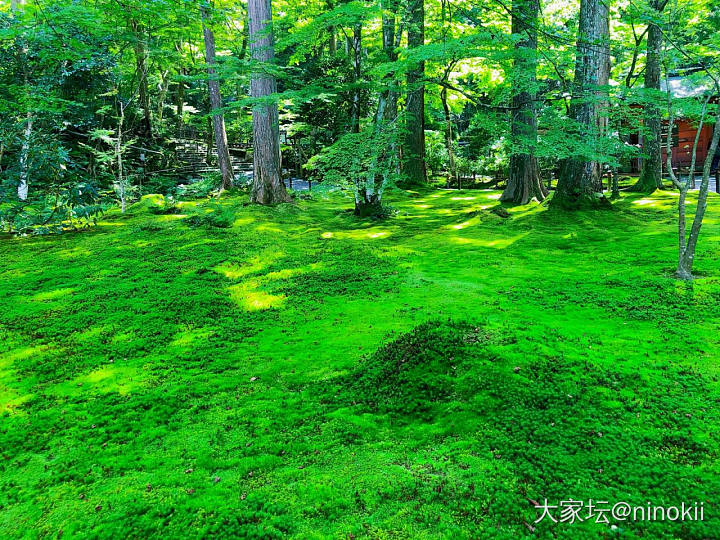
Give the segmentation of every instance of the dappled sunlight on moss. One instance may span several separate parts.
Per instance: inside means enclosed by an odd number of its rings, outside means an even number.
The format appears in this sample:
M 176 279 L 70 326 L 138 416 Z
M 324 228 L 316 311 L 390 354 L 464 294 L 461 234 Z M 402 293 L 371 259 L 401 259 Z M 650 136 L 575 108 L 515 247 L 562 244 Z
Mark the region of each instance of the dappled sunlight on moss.
M 57 384 L 48 390 L 50 394 L 60 396 L 77 396 L 96 393 L 116 393 L 124 395 L 143 386 L 144 382 L 142 372 L 135 368 L 126 366 L 107 365 L 67 382 Z
M 239 263 L 227 261 L 216 267 L 215 270 L 230 279 L 237 279 L 260 272 L 268 267 L 283 257 L 283 253 L 274 249 L 270 249 L 244 263 Z
M 60 251 L 56 254 L 60 257 L 67 259 L 73 259 L 77 257 L 87 257 L 92 255 L 92 252 L 89 250 L 79 246 L 77 247 L 68 249 Z
M 16 387 L 24 386 L 18 383 L 23 380 L 19 373 L 14 368 L 14 362 L 28 359 L 43 352 L 44 347 L 20 347 L 4 352 L 0 352 L 0 418 L 5 411 L 13 414 L 19 411 L 20 406 L 24 403 L 33 398 L 34 393 L 26 393 Z
M 387 230 L 379 230 L 372 228 L 368 229 L 360 229 L 340 231 L 333 231 L 335 232 L 326 231 L 320 236 L 325 239 L 350 239 L 354 240 L 373 239 L 381 239 L 386 238 L 392 235 L 392 232 Z
M 283 295 L 274 295 L 257 289 L 260 285 L 257 280 L 250 280 L 239 285 L 232 286 L 229 288 L 231 300 L 243 309 L 247 311 L 258 311 L 281 307 L 285 303 L 286 297 Z
M 170 348 L 189 349 L 194 346 L 199 342 L 204 342 L 211 336 L 217 332 L 215 328 L 201 327 L 199 328 L 193 328 L 179 331 L 174 339 L 169 344 Z
M 632 204 L 644 206 L 648 206 L 655 207 L 663 206 L 663 203 L 657 199 L 653 199 L 645 198 L 646 199 L 641 199 L 633 201 Z
M 276 226 L 268 224 L 261 224 L 256 226 L 255 225 L 255 230 L 260 233 L 267 232 L 276 233 L 280 234 L 281 233 L 285 233 L 288 231 Z
M 235 219 L 233 223 L 233 227 L 241 227 L 246 226 L 254 222 L 255 220 L 254 218 L 246 216 L 242 217 L 239 217 Z
M 455 236 L 448 238 L 451 242 L 463 245 L 469 245 L 499 249 L 504 249 L 512 245 L 531 233 L 527 232 L 508 238 L 499 238 L 490 240 Z
M 61 300 L 75 292 L 75 288 L 63 288 L 45 292 L 41 292 L 34 295 L 30 298 L 31 301 L 36 302 L 51 302 Z

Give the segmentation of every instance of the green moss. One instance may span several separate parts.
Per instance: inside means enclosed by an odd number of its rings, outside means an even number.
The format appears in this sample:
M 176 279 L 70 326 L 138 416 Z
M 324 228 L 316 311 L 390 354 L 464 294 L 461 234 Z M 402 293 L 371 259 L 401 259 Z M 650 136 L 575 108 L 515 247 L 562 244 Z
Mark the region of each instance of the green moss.
M 154 214 L 145 199 L 124 215 L 112 210 L 95 229 L 62 236 L 0 239 L 0 538 L 64 535 L 68 537 L 381 537 L 522 538 L 538 515 L 527 500 L 601 499 L 641 504 L 705 500 L 705 523 L 623 523 L 619 534 L 629 538 L 713 538 L 719 528 L 718 456 L 720 325 L 720 214 L 713 194 L 697 254 L 697 280 L 688 285 L 673 279 L 676 245 L 673 192 L 624 196 L 611 212 L 556 212 L 537 205 L 507 208 L 509 218 L 491 213 L 501 193 L 494 191 L 394 192 L 388 201 L 397 212 L 383 221 L 359 220 L 346 211 L 353 203 L 333 193 L 273 208 L 246 206 L 246 195 L 179 204 L 180 214 Z M 612 536 L 607 525 L 544 523 L 538 524 L 534 536 L 568 538 Z M 224 215 L 226 227 L 189 225 L 185 216 Z

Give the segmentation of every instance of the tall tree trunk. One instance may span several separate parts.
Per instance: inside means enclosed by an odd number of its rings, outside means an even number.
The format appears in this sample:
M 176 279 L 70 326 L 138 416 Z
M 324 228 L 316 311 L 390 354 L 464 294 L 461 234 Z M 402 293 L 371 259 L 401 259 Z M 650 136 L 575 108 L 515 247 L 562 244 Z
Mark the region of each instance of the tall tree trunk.
M 327 29 L 328 37 L 328 52 L 330 56 L 336 56 L 337 50 L 336 29 L 334 25 L 330 25 Z M 327 11 L 332 11 L 334 8 L 334 4 L 333 0 L 326 0 L 326 7 Z
M 445 125 L 445 143 L 448 156 L 450 172 L 449 183 L 453 180 L 457 180 L 457 172 L 453 147 L 453 138 L 452 119 L 448 103 L 447 94 L 447 88 L 443 87 L 440 92 L 440 96 L 443 109 Z
M 687 243 L 683 242 L 685 234 L 684 195 L 683 198 L 683 210 L 679 217 L 682 221 L 680 231 L 680 250 L 676 275 L 679 279 L 692 279 L 692 272 L 697 244 L 707 206 L 709 183 L 713 159 L 720 143 L 720 111 L 716 117 L 712 139 L 704 164 L 701 183 L 699 190 L 697 205 L 690 232 L 687 238 Z M 685 191 L 694 184 L 694 158 Z M 697 142 L 692 154 L 697 154 Z M 668 162 L 671 154 L 668 148 Z M 716 90 L 720 91 L 720 87 L 716 86 Z M 671 138 L 671 133 L 667 136 Z
M 24 133 L 21 147 L 19 160 L 20 170 L 20 178 L 17 192 L 19 200 L 26 201 L 29 193 L 29 165 L 30 143 L 33 131 L 33 117 L 29 110 L 26 114 Z
M 421 185 L 427 183 L 427 176 L 425 158 L 424 107 L 424 79 L 425 73 L 424 62 L 419 62 L 417 66 L 407 72 L 406 125 L 406 131 L 403 158 L 403 172 L 406 182 L 410 185 Z M 408 22 L 408 48 L 412 49 L 424 45 L 424 0 L 410 0 Z
M 143 115 L 140 125 L 140 130 L 139 134 L 144 137 L 152 137 L 152 127 L 150 97 L 148 86 L 148 54 L 147 37 L 144 27 L 133 19 L 130 24 L 135 37 L 135 49 L 136 69 L 139 81 L 138 96 Z
M 185 96 L 185 83 L 183 78 L 186 74 L 186 69 L 180 64 L 177 69 L 178 80 L 176 94 L 176 128 L 179 133 L 182 129 L 184 121 L 183 117 Z M 179 63 L 182 63 L 182 54 L 183 44 L 181 40 L 174 45 L 179 56 Z
M 398 4 L 397 0 L 383 0 L 381 6 L 383 10 L 382 19 L 382 39 L 383 49 L 387 62 L 396 62 L 398 54 L 395 51 L 397 47 L 400 36 L 396 34 L 396 23 Z M 394 73 L 388 73 L 385 78 L 385 82 L 388 86 L 384 89 L 385 95 L 385 104 L 383 108 L 384 112 L 383 116 L 386 122 L 393 122 L 397 117 L 397 110 L 398 94 L 394 87 Z
M 537 140 L 537 119 L 535 105 L 535 95 L 537 63 L 536 57 L 537 45 L 537 22 L 539 11 L 539 0 L 514 0 L 512 8 L 512 33 L 520 38 L 515 45 L 515 56 L 513 62 L 513 97 L 512 124 L 511 131 L 513 152 L 510 157 L 508 184 L 501 197 L 501 201 L 526 204 L 533 198 L 543 202 L 548 193 L 541 181 L 535 151 Z
M 23 131 L 23 136 L 19 158 L 19 167 L 20 171 L 17 193 L 19 201 L 26 201 L 29 193 L 29 161 L 31 145 L 31 139 L 33 132 L 33 117 L 32 112 L 28 109 L 25 114 L 25 123 Z M 18 54 L 19 60 L 23 76 L 24 93 L 29 94 L 29 78 L 27 57 L 29 52 L 23 35 L 17 40 Z M 12 0 L 11 5 L 11 11 L 14 17 L 19 17 L 25 5 L 25 0 Z
M 597 125 L 597 136 L 598 140 L 604 139 L 608 136 L 609 126 L 609 86 L 611 64 L 610 49 L 610 39 L 609 12 L 601 17 L 600 40 L 596 46 L 599 50 L 598 87 L 596 91 Z M 595 165 L 593 180 L 594 191 L 597 193 L 602 193 L 604 188 L 603 183 L 603 175 L 604 163 L 599 161 Z M 603 4 L 604 9 L 608 9 L 606 4 Z
M 215 41 L 214 34 L 206 22 L 209 15 L 207 5 L 202 5 L 201 10 L 205 51 L 205 57 L 208 75 L 208 86 L 214 135 L 218 158 L 218 164 L 222 177 L 222 189 L 228 189 L 234 185 L 234 177 L 227 139 L 224 117 L 222 110 L 223 106 L 219 82 L 215 69 L 216 61 Z
M 184 110 L 185 92 L 185 83 L 180 79 L 177 84 L 176 99 L 176 128 L 179 133 L 181 131 L 184 123 L 183 114 Z M 185 72 L 184 68 L 180 68 L 179 75 L 183 76 Z
M 663 31 L 658 25 L 651 21 L 648 26 L 646 63 L 645 74 L 646 103 L 644 111 L 644 124 L 643 147 L 644 158 L 640 176 L 637 183 L 633 187 L 633 191 L 652 192 L 662 188 L 661 109 L 654 101 L 659 98 L 661 70 L 661 52 L 663 40 Z M 662 12 L 668 0 L 653 0 L 650 4 L 653 19 Z
M 604 50 L 602 43 L 605 38 L 608 18 L 608 9 L 602 0 L 581 0 L 574 82 L 569 116 L 577 122 L 583 142 L 595 146 L 589 151 L 590 155 L 579 155 L 567 159 L 562 163 L 556 192 L 551 202 L 553 206 L 569 209 L 607 205 L 608 201 L 601 196 L 596 196 L 597 159 L 594 155 L 598 138 L 598 86 L 602 75 Z
M 213 142 L 214 138 L 213 134 L 214 130 L 214 125 L 211 117 L 209 115 L 207 118 L 206 141 L 206 152 L 205 161 L 207 165 L 213 165 Z
M 120 113 L 119 117 L 114 150 L 117 170 L 116 172 L 117 176 L 118 196 L 119 194 L 121 205 L 121 213 L 125 213 L 126 209 L 126 179 L 124 175 L 124 171 L 122 155 L 123 126 L 125 115 L 125 105 L 119 103 Z
M 165 101 L 169 90 L 170 78 L 170 70 L 165 70 L 162 75 L 162 80 L 158 97 L 157 112 L 157 122 L 161 125 L 163 120 L 164 114 Z
M 361 118 L 360 103 L 361 95 L 359 85 L 362 72 L 362 23 L 354 24 L 353 31 L 352 45 L 353 53 L 353 80 L 355 87 L 353 93 L 353 97 L 351 113 L 351 131 L 355 133 L 360 133 L 360 116 Z
M 253 186 L 251 192 L 251 201 L 261 204 L 273 204 L 291 201 L 282 179 L 281 152 L 279 138 L 278 104 L 265 101 L 254 104 L 252 113 L 253 125 Z M 271 0 L 248 0 L 248 11 L 250 47 L 252 59 L 259 63 L 271 63 L 274 58 L 274 42 L 272 29 Z M 277 89 L 274 76 L 263 71 L 261 67 L 251 74 L 251 98 L 265 98 L 275 93 Z

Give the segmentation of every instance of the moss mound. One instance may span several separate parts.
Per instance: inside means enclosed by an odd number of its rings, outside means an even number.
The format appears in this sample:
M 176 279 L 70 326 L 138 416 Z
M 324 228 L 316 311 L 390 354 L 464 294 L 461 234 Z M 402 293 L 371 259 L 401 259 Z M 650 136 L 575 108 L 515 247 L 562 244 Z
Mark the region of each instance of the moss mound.
M 349 394 L 353 402 L 365 404 L 374 411 L 404 414 L 427 413 L 432 407 L 432 403 L 447 401 L 456 397 L 458 379 L 463 371 L 462 366 L 470 351 L 487 339 L 481 328 L 465 322 L 441 321 L 430 321 L 419 326 L 382 347 L 363 361 L 360 368 L 349 378 Z

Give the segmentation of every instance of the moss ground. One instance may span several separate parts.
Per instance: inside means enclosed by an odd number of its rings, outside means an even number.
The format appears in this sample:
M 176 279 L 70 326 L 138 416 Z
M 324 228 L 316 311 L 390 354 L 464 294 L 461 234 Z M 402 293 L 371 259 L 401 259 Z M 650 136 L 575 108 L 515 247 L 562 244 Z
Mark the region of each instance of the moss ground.
M 254 537 L 495 538 L 542 537 L 711 538 L 720 530 L 719 439 L 720 362 L 720 198 L 713 195 L 697 256 L 697 280 L 688 285 L 672 279 L 676 249 L 673 193 L 625 196 L 612 211 L 564 213 L 533 205 L 496 213 L 497 191 L 396 192 L 391 201 L 398 213 L 384 221 L 357 220 L 339 195 L 325 195 L 275 208 L 251 207 L 243 196 L 230 196 L 217 203 L 187 203 L 168 213 L 150 196 L 124 214 L 109 213 L 95 229 L 51 238 L 0 239 L 0 537 Z M 663 504 L 704 501 L 706 522 L 596 524 L 539 522 L 531 501 L 570 499 Z

